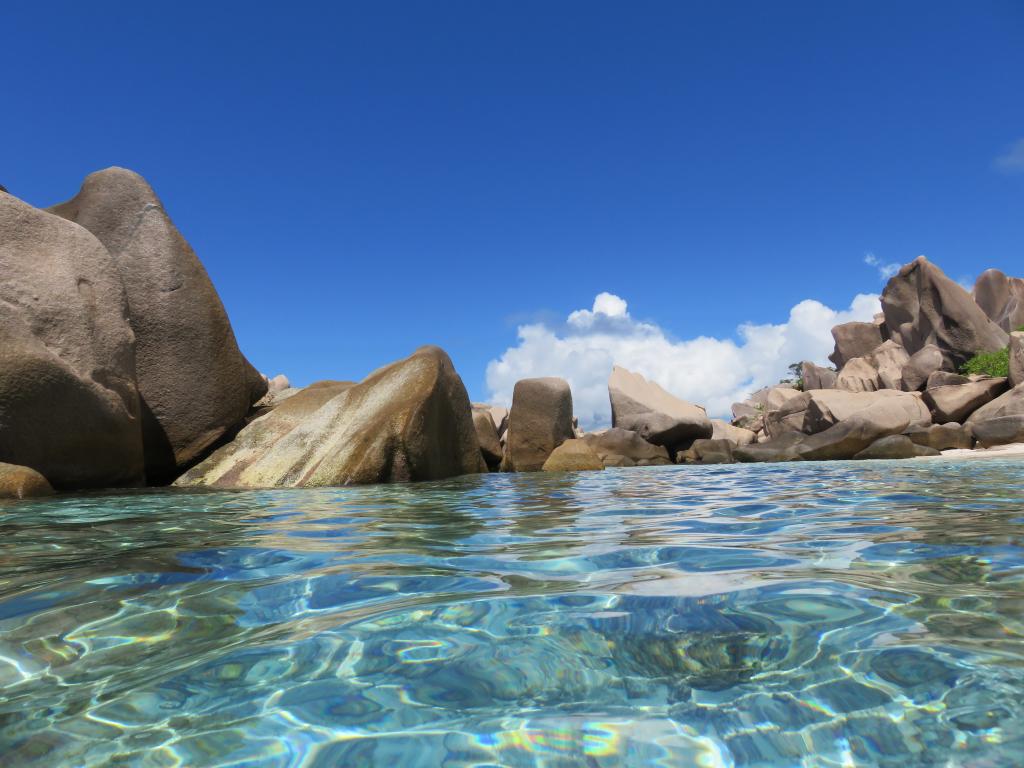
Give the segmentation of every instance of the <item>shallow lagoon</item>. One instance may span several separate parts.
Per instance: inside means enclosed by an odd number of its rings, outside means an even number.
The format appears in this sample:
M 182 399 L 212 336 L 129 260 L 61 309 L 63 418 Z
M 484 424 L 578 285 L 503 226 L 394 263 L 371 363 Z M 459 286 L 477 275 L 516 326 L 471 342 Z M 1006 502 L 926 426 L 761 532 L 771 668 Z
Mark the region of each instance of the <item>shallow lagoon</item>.
M 14 766 L 500 766 L 1013 765 L 1024 755 L 1024 461 L 1010 459 L 625 469 L 576 474 L 492 475 L 427 484 L 324 490 L 194 493 L 170 491 L 68 497 L 0 505 L 0 763 Z

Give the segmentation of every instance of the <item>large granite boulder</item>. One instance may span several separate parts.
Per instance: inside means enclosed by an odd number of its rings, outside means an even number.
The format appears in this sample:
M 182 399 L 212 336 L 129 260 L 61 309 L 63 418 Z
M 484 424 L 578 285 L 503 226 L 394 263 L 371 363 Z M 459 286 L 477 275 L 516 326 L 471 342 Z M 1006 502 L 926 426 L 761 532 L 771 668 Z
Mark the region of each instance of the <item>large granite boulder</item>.
M 910 424 L 910 419 L 906 411 L 895 398 L 878 400 L 825 430 L 804 438 L 796 449 L 803 460 L 831 460 L 852 458 L 879 439 L 887 436 L 901 434 Z
M 831 332 L 835 341 L 835 347 L 833 352 L 829 357 L 838 370 L 842 369 L 850 360 L 867 355 L 884 341 L 881 324 L 873 322 L 860 322 L 854 321 L 834 326 Z
M 990 319 L 1004 331 L 1011 332 L 1024 325 L 1024 279 L 1009 277 L 997 269 L 989 269 L 982 273 L 977 280 L 972 294 L 976 302 Z
M 1007 390 L 1007 378 L 987 378 L 981 380 L 958 384 L 936 387 L 926 390 L 923 397 L 931 412 L 935 423 L 963 422 L 969 415 Z
M 800 397 L 802 391 L 792 384 L 786 383 L 763 388 L 751 394 L 746 402 L 765 411 L 776 410 L 780 408 L 791 399 Z
M 704 409 L 673 396 L 654 383 L 637 374 L 615 365 L 608 382 L 613 427 L 636 432 L 644 439 L 653 444 L 664 446 L 671 451 L 675 448 L 688 446 L 694 439 L 711 437 L 713 429 Z
M 1019 442 L 1024 442 L 1024 385 L 1019 385 L 977 409 L 967 420 L 965 425 L 971 429 L 972 433 L 982 447 Z
M 807 409 L 804 431 L 808 434 L 816 434 L 852 418 L 861 412 L 879 403 L 886 403 L 901 410 L 907 418 L 908 426 L 928 426 L 933 422 L 930 412 L 919 393 L 910 393 L 894 390 L 882 390 L 870 393 L 852 393 L 835 390 L 809 392 L 811 398 Z
M 901 372 L 902 388 L 906 391 L 919 391 L 925 388 L 929 378 L 933 373 L 941 371 L 947 363 L 940 349 L 935 344 L 927 344 L 912 355 L 903 367 Z
M 176 485 L 242 488 L 339 486 L 353 484 L 430 480 L 486 471 L 466 390 L 444 350 L 427 345 L 409 357 L 376 370 L 355 386 L 340 382 L 334 393 L 310 388 L 286 400 L 278 408 L 244 428 L 234 440 L 219 449 L 176 481 Z
M 720 419 L 712 419 L 712 439 L 720 440 L 721 439 L 728 440 L 735 445 L 744 445 L 752 443 L 756 441 L 756 433 L 751 430 L 734 426 Z
M 75 224 L 33 207 L 5 193 L 0 193 L 0 440 L 0 461 L 36 469 L 57 489 L 141 485 L 144 481 L 139 399 L 135 376 L 135 340 L 128 321 L 128 306 L 121 278 L 108 250 L 90 232 Z
M 676 457 L 676 463 L 684 464 L 721 464 L 734 462 L 733 449 L 734 445 L 731 441 L 723 439 L 697 439 L 687 450 L 679 452 Z
M 812 396 L 811 392 L 801 392 L 795 397 L 791 398 L 777 409 L 766 411 L 764 415 L 764 431 L 768 439 L 775 439 L 786 433 L 791 432 L 801 433 L 805 432 L 806 413 Z
M 241 354 L 223 305 L 196 254 L 175 227 L 155 193 L 140 175 L 121 168 L 111 168 L 88 175 L 76 197 L 49 210 L 91 231 L 109 251 L 128 295 L 129 321 L 137 343 L 135 366 L 142 409 L 142 430 L 147 478 L 150 483 L 167 483 L 240 425 L 250 407 L 266 393 L 268 384 Z
M 605 466 L 597 454 L 584 439 L 571 438 L 560 444 L 551 454 L 544 463 L 542 469 L 547 472 L 554 471 L 581 471 L 604 470 Z
M 904 432 L 915 444 L 932 448 L 941 451 L 951 449 L 969 449 L 973 447 L 974 442 L 971 429 L 963 424 L 952 423 L 934 424 L 927 427 L 911 426 Z
M 848 361 L 838 373 L 835 388 L 842 391 L 858 393 L 863 392 L 873 392 L 880 388 L 878 372 L 867 357 L 857 357 Z
M 866 355 L 849 360 L 838 374 L 835 383 L 835 388 L 853 392 L 868 392 L 883 389 L 902 389 L 902 371 L 911 358 L 904 348 L 888 339 Z
M 801 433 L 789 432 L 777 438 L 761 443 L 733 447 L 732 452 L 733 458 L 737 461 L 747 463 L 765 463 L 797 461 L 801 459 L 797 449 L 804 437 Z
M 837 371 L 820 366 L 808 361 L 803 361 L 800 365 L 800 375 L 802 383 L 802 389 L 805 391 L 813 389 L 831 389 L 836 386 Z
M 1016 331 L 1010 334 L 1010 338 L 1008 351 L 1009 357 L 1009 383 L 1012 388 L 1024 383 L 1024 332 Z
M 27 467 L 0 462 L 0 499 L 21 499 L 48 496 L 54 493 L 53 489 L 45 477 L 35 470 Z
M 886 284 L 881 300 L 886 324 L 893 340 L 901 344 L 910 354 L 914 354 L 928 344 L 936 344 L 955 369 L 979 352 L 1000 350 L 1007 345 L 1007 333 L 992 321 L 966 290 L 950 279 L 936 266 L 932 264 L 922 255 L 904 267 Z
M 907 435 L 890 435 L 879 439 L 852 457 L 857 460 L 873 459 L 880 460 L 905 459 L 921 456 L 932 456 L 939 455 L 940 451 L 928 446 L 916 444 Z
M 474 404 L 472 412 L 474 426 L 481 449 L 482 455 L 487 466 L 490 471 L 498 471 L 503 457 L 503 451 L 495 424 L 489 406 L 478 406 Z
M 673 463 L 665 447 L 652 444 L 646 441 L 635 432 L 618 428 L 612 428 L 596 433 L 588 433 L 582 438 L 598 455 L 606 467 L 623 467 L 668 465 Z
M 569 385 L 564 379 L 552 377 L 519 380 L 515 385 L 508 429 L 506 449 L 501 468 L 505 471 L 540 471 L 550 455 L 563 441 L 574 438 L 572 397 Z

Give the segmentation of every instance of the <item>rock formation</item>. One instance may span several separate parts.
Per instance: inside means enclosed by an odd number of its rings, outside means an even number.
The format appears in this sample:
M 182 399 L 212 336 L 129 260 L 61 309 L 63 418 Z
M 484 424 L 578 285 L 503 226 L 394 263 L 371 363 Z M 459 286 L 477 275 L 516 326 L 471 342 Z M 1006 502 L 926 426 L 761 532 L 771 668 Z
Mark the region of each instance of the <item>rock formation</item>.
M 140 485 L 144 480 L 139 398 L 135 377 L 135 340 L 128 321 L 128 306 L 119 273 L 107 249 L 87 230 L 62 218 L 37 209 L 8 194 L 0 193 L 0 356 L 0 461 L 36 469 L 57 489 Z
M 974 299 L 989 318 L 1004 331 L 1008 333 L 1018 329 L 1024 325 L 1024 279 L 1011 277 L 996 269 L 989 269 L 982 273 L 977 280 L 973 292 Z
M 648 442 L 635 432 L 619 428 L 611 428 L 598 433 L 585 434 L 582 439 L 599 455 L 605 467 L 655 466 L 673 464 L 665 447 L 652 444 Z
M 554 450 L 564 441 L 574 438 L 572 397 L 569 385 L 565 380 L 553 377 L 520 380 L 514 387 L 512 405 L 509 416 L 508 437 L 502 470 L 520 472 L 541 470 L 545 462 Z
M 48 496 L 54 493 L 53 489 L 45 477 L 35 470 L 27 467 L 0 462 L 0 499 L 21 499 Z
M 835 342 L 834 352 L 828 357 L 839 371 L 852 359 L 865 356 L 878 347 L 884 340 L 880 324 L 870 322 L 848 322 L 834 327 L 831 332 Z
M 218 450 L 178 480 L 177 485 L 251 488 L 281 486 L 306 487 L 437 479 L 486 470 L 475 430 L 469 400 L 462 382 L 444 351 L 436 347 L 422 347 L 409 357 L 379 369 L 357 384 L 304 399 L 298 394 L 242 430 L 236 439 Z
M 711 437 L 713 430 L 711 423 L 704 409 L 670 395 L 657 384 L 615 365 L 608 382 L 612 416 L 612 426 L 636 432 L 644 439 L 653 444 L 664 446 L 671 452 L 677 447 L 687 447 L 694 439 Z
M 882 294 L 881 299 L 886 324 L 893 340 L 899 343 L 912 355 L 928 344 L 935 344 L 955 368 L 979 352 L 1000 350 L 1007 345 L 1007 333 L 992 322 L 967 291 L 946 276 L 942 271 L 922 256 L 920 256 L 900 270 L 887 284 Z
M 250 406 L 262 397 L 267 388 L 262 376 L 248 363 L 239 350 L 225 310 L 202 264 L 170 219 L 158 197 L 140 175 L 121 168 L 112 168 L 88 175 L 76 197 L 49 210 L 88 229 L 109 251 L 127 293 L 130 325 L 136 340 L 135 368 L 142 408 L 142 433 L 146 473 L 150 483 L 168 482 L 241 424 Z
M 556 471 L 580 471 L 605 470 L 604 465 L 596 452 L 582 439 L 572 438 L 561 443 L 551 454 L 544 463 L 542 469 L 547 472 Z

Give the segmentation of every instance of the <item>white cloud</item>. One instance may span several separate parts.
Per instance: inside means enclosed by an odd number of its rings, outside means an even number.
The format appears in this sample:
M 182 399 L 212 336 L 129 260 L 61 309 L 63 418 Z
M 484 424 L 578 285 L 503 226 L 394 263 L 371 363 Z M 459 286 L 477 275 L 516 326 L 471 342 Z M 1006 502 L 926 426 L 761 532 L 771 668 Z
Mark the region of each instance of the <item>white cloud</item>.
M 571 385 L 576 413 L 585 427 L 607 425 L 611 417 L 606 381 L 614 364 L 651 378 L 676 396 L 705 406 L 711 416 L 728 416 L 732 402 L 742 400 L 748 393 L 786 377 L 788 364 L 805 359 L 828 365 L 827 357 L 834 345 L 830 330 L 834 325 L 853 320 L 869 321 L 880 308 L 878 295 L 859 294 L 848 309 L 837 311 L 815 300 L 803 300 L 791 309 L 787 321 L 779 324 L 743 324 L 736 330 L 740 341 L 703 336 L 687 340 L 674 340 L 656 324 L 637 321 L 628 314 L 626 301 L 610 293 L 598 294 L 591 310 L 581 309 L 570 314 L 564 327 L 554 328 L 539 322 L 518 327 L 518 344 L 488 364 L 486 376 L 492 402 L 510 404 L 515 382 L 526 377 L 563 376 Z
M 894 276 L 900 269 L 902 265 L 899 263 L 883 263 L 875 254 L 868 252 L 864 258 L 864 263 L 877 269 L 881 279 L 887 280 Z
M 994 161 L 994 167 L 999 170 L 1005 173 L 1024 173 L 1024 138 L 1021 138 L 1009 146 L 1003 154 L 997 157 Z

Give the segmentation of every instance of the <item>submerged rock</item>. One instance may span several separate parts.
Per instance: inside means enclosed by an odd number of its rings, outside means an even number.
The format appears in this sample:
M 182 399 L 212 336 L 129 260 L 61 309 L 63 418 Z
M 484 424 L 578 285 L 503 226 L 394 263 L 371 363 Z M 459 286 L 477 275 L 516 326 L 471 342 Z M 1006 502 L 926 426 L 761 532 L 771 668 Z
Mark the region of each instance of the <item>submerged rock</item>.
M 686 446 L 695 439 L 711 437 L 713 430 L 711 423 L 704 409 L 673 396 L 656 384 L 637 374 L 615 365 L 609 378 L 608 385 L 611 404 L 612 426 L 635 432 L 652 444 L 664 446 L 671 451 L 677 446 Z
M 109 251 L 127 293 L 130 325 L 137 343 L 135 366 L 142 409 L 142 433 L 147 477 L 150 483 L 168 482 L 241 424 L 251 406 L 267 392 L 267 384 L 240 352 L 223 305 L 199 259 L 172 222 L 154 191 L 140 175 L 122 168 L 111 168 L 88 175 L 76 197 L 49 209 L 54 213 L 89 230 Z
M 135 340 L 128 321 L 128 306 L 120 275 L 109 252 L 94 235 L 72 222 L 37 209 L 8 194 L 0 193 L 0 438 L 0 461 L 38 470 L 58 489 L 141 485 L 144 481 L 139 397 L 135 377 Z
M 502 470 L 521 472 L 541 470 L 545 462 L 554 450 L 563 442 L 574 437 L 572 397 L 570 387 L 564 379 L 552 377 L 519 380 L 513 389 L 513 402 L 509 417 L 508 435 Z
M 342 386 L 334 393 L 308 390 L 287 400 L 272 412 L 243 429 L 235 440 L 217 451 L 178 480 L 176 485 L 228 487 L 308 487 L 438 479 L 486 471 L 466 392 L 446 353 L 438 347 L 420 347 L 413 355 L 373 372 L 359 384 Z
M 53 488 L 43 475 L 32 468 L 0 462 L 0 499 L 19 499 L 48 496 L 54 493 Z
M 604 464 L 601 459 L 585 440 L 573 438 L 561 443 L 551 454 L 545 462 L 542 468 L 545 472 L 558 471 L 580 471 L 605 470 Z

